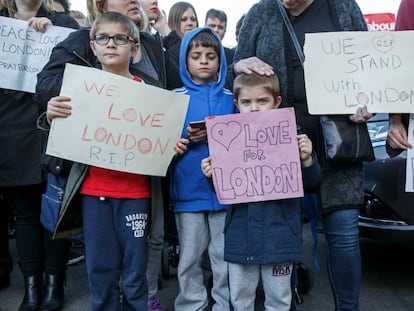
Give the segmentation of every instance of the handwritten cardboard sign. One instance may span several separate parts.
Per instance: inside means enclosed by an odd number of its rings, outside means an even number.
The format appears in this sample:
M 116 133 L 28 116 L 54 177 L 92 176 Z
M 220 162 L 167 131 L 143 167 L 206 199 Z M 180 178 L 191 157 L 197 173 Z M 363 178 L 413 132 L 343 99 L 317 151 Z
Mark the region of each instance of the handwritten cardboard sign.
M 402 31 L 400 32 L 339 32 L 306 34 L 304 47 L 305 59 L 304 65 L 306 92 L 309 110 L 310 114 L 354 114 L 359 106 L 367 106 L 369 112 L 376 113 L 395 113 L 414 112 L 414 58 L 412 52 L 414 48 L 414 31 Z
M 53 48 L 60 42 L 66 38 L 74 29 L 55 26 L 48 26 L 44 33 L 37 32 L 24 21 L 12 18 L 0 17 L 0 88 L 16 90 L 34 93 L 37 80 L 37 75 L 42 69 L 49 59 Z
M 46 153 L 57 157 L 108 169 L 141 174 L 159 176 L 165 176 L 169 164 L 174 154 L 174 145 L 180 137 L 188 105 L 189 96 L 177 94 L 97 69 L 67 64 L 64 75 L 61 95 L 71 97 L 72 114 L 67 118 L 55 118 L 51 127 Z
M 218 116 L 206 121 L 210 154 L 212 159 L 213 177 L 214 186 L 220 203 L 227 204 L 273 200 L 299 197 L 303 197 L 303 188 L 301 167 L 297 139 L 297 132 L 294 111 L 291 107 L 269 111 Z

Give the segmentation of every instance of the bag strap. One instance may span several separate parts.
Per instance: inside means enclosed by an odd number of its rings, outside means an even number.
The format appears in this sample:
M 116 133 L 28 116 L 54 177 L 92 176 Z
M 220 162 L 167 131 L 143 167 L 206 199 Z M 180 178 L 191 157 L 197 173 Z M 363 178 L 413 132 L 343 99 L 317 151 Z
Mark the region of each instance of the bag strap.
M 295 32 L 289 18 L 283 5 L 281 1 L 277 0 L 277 3 L 281 14 L 285 25 L 288 31 L 293 44 L 299 59 L 302 65 L 302 67 L 305 59 L 305 57 Z
M 289 18 L 283 5 L 281 1 L 277 0 L 278 6 L 283 19 L 285 25 L 288 31 L 298 57 L 303 68 L 305 57 L 297 37 Z M 312 253 L 313 261 L 314 266 L 316 271 L 320 271 L 320 267 L 317 256 L 318 237 L 317 234 L 316 221 L 315 217 L 312 217 L 311 222 L 311 229 L 314 242 Z
M 137 76 L 147 82 L 154 86 L 165 89 L 165 87 L 160 81 L 145 73 L 132 65 L 129 68 L 130 72 L 134 75 Z

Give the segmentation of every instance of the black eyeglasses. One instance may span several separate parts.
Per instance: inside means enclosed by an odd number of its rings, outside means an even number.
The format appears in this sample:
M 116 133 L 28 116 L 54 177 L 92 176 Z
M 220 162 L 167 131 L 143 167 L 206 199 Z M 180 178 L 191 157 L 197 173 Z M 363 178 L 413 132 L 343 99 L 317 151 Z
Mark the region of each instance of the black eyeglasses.
M 137 42 L 127 35 L 121 34 L 117 34 L 113 36 L 110 36 L 106 34 L 97 34 L 99 35 L 95 35 L 93 39 L 97 44 L 101 45 L 105 45 L 109 43 L 110 39 L 114 39 L 113 40 L 116 45 L 125 45 L 129 43 L 130 42 L 135 42 L 133 43 Z

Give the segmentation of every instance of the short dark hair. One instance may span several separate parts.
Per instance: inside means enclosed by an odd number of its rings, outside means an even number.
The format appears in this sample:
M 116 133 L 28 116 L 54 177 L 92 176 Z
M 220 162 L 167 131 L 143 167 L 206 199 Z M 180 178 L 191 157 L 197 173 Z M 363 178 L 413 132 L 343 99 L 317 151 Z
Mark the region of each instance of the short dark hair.
M 191 48 L 194 47 L 200 46 L 205 47 L 212 47 L 220 58 L 220 52 L 221 48 L 220 41 L 217 37 L 217 36 L 214 31 L 208 28 L 201 31 L 193 37 L 189 43 L 186 58 L 188 55 L 188 53 Z
M 278 96 L 280 96 L 280 91 L 279 80 L 277 75 L 273 75 L 269 76 L 259 75 L 255 73 L 249 74 L 245 74 L 243 73 L 236 76 L 233 85 L 233 92 L 235 100 L 238 100 L 240 94 L 240 90 L 245 87 L 261 86 L 271 93 L 276 102 Z
M 53 2 L 56 2 L 60 4 L 63 8 L 65 13 L 68 14 L 70 13 L 70 5 L 71 5 L 69 0 L 53 0 Z
M 212 8 L 213 9 L 208 10 L 206 14 L 205 23 L 206 24 L 208 18 L 216 18 L 223 22 L 227 25 L 227 16 L 225 12 L 224 11 Z

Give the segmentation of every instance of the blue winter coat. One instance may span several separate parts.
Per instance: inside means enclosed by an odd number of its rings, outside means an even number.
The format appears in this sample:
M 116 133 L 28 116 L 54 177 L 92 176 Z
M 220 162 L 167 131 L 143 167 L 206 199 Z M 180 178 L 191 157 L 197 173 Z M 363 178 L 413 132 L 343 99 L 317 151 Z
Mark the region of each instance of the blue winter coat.
M 225 242 L 224 259 L 229 262 L 247 264 L 271 264 L 302 261 L 301 216 L 301 198 L 289 199 L 261 202 L 238 204 L 231 206 L 227 211 L 225 227 L 224 231 L 225 235 Z M 302 169 L 302 176 L 305 189 L 313 189 L 318 186 L 320 179 L 320 167 L 315 155 L 312 165 Z
M 172 164 L 170 171 L 170 189 L 171 199 L 173 206 L 175 212 L 191 212 L 221 210 L 227 207 L 218 203 L 217 197 L 208 181 L 203 174 L 200 167 L 201 160 L 209 156 L 208 146 L 206 141 L 204 140 L 196 143 L 192 142 L 188 145 L 188 150 Z M 180 53 L 180 75 L 185 87 L 175 90 L 175 92 L 190 95 L 190 100 L 185 121 L 183 126 L 182 137 L 187 138 L 186 131 L 188 124 L 192 121 L 204 120 L 208 116 L 224 115 L 234 113 L 235 109 L 234 107 L 233 96 L 228 90 L 224 89 L 227 68 L 224 51 L 224 48 L 221 46 L 220 59 L 220 67 L 217 81 L 205 84 L 197 84 L 191 78 L 187 70 L 186 63 L 186 56 L 190 41 L 195 36 L 202 31 L 209 31 L 215 35 L 220 45 L 221 43 L 220 39 L 215 32 L 209 28 L 197 28 L 187 33 L 183 38 Z

